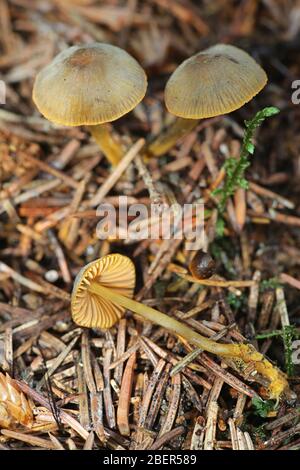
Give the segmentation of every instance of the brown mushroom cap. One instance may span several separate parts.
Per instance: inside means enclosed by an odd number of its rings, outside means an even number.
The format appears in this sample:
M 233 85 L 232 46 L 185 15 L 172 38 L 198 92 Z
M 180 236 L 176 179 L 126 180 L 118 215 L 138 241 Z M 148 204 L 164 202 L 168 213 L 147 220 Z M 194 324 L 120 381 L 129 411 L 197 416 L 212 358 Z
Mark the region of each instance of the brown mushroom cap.
M 71 300 L 71 311 L 74 322 L 84 327 L 105 328 L 110 328 L 123 316 L 125 309 L 104 298 L 90 292 L 88 288 L 92 281 L 96 281 L 103 286 L 126 297 L 132 298 L 135 285 L 135 268 L 133 263 L 128 257 L 117 254 L 110 254 L 103 257 L 90 263 L 80 270 L 76 277 L 74 284 Z
M 42 69 L 36 77 L 33 89 L 33 100 L 40 112 L 50 121 L 67 126 L 94 125 L 114 121 L 130 111 L 142 100 L 146 92 L 147 84 L 147 79 L 144 71 L 135 59 L 122 49 L 111 45 L 99 43 L 94 43 L 86 45 L 71 47 L 57 55 L 49 65 Z
M 199 53 L 184 61 L 172 74 L 166 86 L 165 93 L 165 103 L 169 112 L 180 117 L 190 119 L 201 119 L 229 113 L 239 108 L 252 99 L 267 83 L 267 75 L 251 56 L 239 48 L 224 44 L 218 44 Z

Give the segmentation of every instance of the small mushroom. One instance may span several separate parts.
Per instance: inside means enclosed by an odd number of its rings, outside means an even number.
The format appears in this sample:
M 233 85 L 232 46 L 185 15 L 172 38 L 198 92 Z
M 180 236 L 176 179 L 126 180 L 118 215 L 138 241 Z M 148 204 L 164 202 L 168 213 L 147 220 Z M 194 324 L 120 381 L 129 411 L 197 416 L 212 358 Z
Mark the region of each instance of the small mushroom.
M 201 335 L 172 317 L 158 311 L 151 307 L 138 302 L 132 299 L 135 283 L 135 267 L 128 257 L 118 254 L 110 254 L 90 263 L 80 270 L 75 280 L 71 300 L 71 311 L 74 322 L 83 327 L 104 328 L 110 328 L 122 317 L 126 309 L 130 310 L 144 319 L 152 322 L 178 335 L 197 347 L 218 355 L 231 358 L 239 359 L 244 363 L 251 363 L 255 365 L 257 371 L 266 377 L 270 383 L 269 388 L 270 397 L 277 398 L 289 387 L 283 374 L 264 358 L 264 356 L 256 351 L 251 344 L 225 344 L 216 342 Z
M 111 254 L 91 262 L 81 269 L 77 275 L 75 280 L 72 294 L 71 305 L 73 320 L 78 324 L 85 327 L 106 328 L 110 328 L 123 316 L 125 309 L 121 304 L 113 303 L 109 297 L 95 294 L 92 290 L 93 286 L 109 288 L 112 294 L 118 294 L 128 298 L 132 298 L 135 285 L 135 268 L 131 260 L 127 257 L 117 254 Z
M 114 121 L 135 108 L 145 95 L 147 86 L 147 79 L 144 71 L 135 59 L 125 51 L 113 45 L 98 43 L 71 47 L 58 54 L 51 63 L 41 70 L 36 77 L 33 89 L 33 100 L 39 110 L 49 121 L 66 126 L 75 126 L 88 125 L 91 133 L 106 156 L 113 165 L 117 164 L 123 156 L 123 150 L 119 143 L 115 141 L 110 132 L 107 123 Z
M 148 152 L 153 155 L 159 156 L 171 148 L 178 139 L 193 129 L 200 119 L 213 117 L 229 113 L 240 108 L 262 90 L 267 82 L 267 75 L 257 62 L 246 52 L 232 45 L 218 44 L 194 55 L 179 65 L 168 80 L 165 90 L 165 103 L 169 112 L 177 117 L 173 125 L 161 136 L 149 145 Z

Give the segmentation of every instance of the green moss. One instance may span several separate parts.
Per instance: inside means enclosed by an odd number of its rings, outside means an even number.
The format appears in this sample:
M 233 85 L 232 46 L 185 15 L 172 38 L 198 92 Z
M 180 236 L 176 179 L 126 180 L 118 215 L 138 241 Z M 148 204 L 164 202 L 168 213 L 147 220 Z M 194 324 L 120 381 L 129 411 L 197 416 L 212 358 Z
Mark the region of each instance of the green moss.
M 250 164 L 250 157 L 254 154 L 255 146 L 253 140 L 255 131 L 263 122 L 267 117 L 271 117 L 279 112 L 279 109 L 275 107 L 267 107 L 260 111 L 250 120 L 245 122 L 245 131 L 239 158 L 228 158 L 224 164 L 224 169 L 226 173 L 225 180 L 222 188 L 217 188 L 213 193 L 213 195 L 219 197 L 218 210 L 221 217 L 225 209 L 228 198 L 232 196 L 238 188 L 248 189 L 248 183 L 245 177 L 245 173 Z

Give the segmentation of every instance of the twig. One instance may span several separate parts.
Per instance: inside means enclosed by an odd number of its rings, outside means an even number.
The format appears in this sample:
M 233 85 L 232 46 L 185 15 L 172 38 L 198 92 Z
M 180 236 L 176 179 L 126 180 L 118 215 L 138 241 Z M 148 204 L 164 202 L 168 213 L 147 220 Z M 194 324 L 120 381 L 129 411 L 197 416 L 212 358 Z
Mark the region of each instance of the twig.
M 78 392 L 79 412 L 80 423 L 85 430 L 90 431 L 89 405 L 88 400 L 87 388 L 85 379 L 83 369 L 82 363 L 78 362 L 76 367 L 77 375 Z
M 127 362 L 123 376 L 122 381 L 119 398 L 117 413 L 117 423 L 120 434 L 126 436 L 130 435 L 129 420 L 129 410 L 131 394 L 132 387 L 134 375 L 134 369 L 136 361 L 136 353 L 134 352 L 130 357 Z
M 172 377 L 171 382 L 171 390 L 169 400 L 168 408 L 168 412 L 166 417 L 163 423 L 159 433 L 159 437 L 160 437 L 169 432 L 170 432 L 174 423 L 178 409 L 181 396 L 181 378 L 180 374 L 177 374 Z
M 136 156 L 140 151 L 144 145 L 145 141 L 144 139 L 139 139 L 131 148 L 114 169 L 114 170 L 108 178 L 103 184 L 93 197 L 88 203 L 88 207 L 94 207 L 100 204 L 103 200 L 106 195 L 113 187 L 119 179 L 129 165 Z
M 24 154 L 25 158 L 30 162 L 31 162 L 34 167 L 37 167 L 43 171 L 47 172 L 47 173 L 51 174 L 65 183 L 66 185 L 76 189 L 78 188 L 79 183 L 72 178 L 61 171 L 51 166 L 45 162 L 34 157 L 28 154 Z
M 116 354 L 116 360 L 118 360 L 123 355 L 125 351 L 126 339 L 126 327 L 127 323 L 125 318 L 124 318 L 120 320 L 118 327 L 117 341 Z M 120 362 L 118 366 L 115 369 L 114 374 L 114 378 L 119 386 L 121 385 L 122 378 L 123 372 L 123 362 Z
M 51 411 L 51 407 L 48 401 L 40 394 L 34 390 L 30 388 L 27 384 L 19 380 L 14 379 L 18 386 L 25 394 L 29 396 L 34 400 L 38 402 L 50 411 Z M 60 409 L 60 416 L 62 421 L 69 426 L 81 436 L 85 441 L 88 436 L 88 432 L 83 428 L 79 422 L 66 412 Z M 53 419 L 54 421 L 54 416 Z
M 169 431 L 160 437 L 153 443 L 149 449 L 150 450 L 158 450 L 162 447 L 169 441 L 171 441 L 185 432 L 185 430 L 183 426 L 178 426 L 180 427 L 174 428 L 175 429 Z
M 146 166 L 142 159 L 138 154 L 135 159 L 135 164 L 138 170 L 139 174 L 139 175 L 143 180 L 149 192 L 150 199 L 153 204 L 162 204 L 162 197 L 156 187 Z
M 193 277 L 189 275 L 182 275 L 178 273 L 179 276 L 186 280 L 190 282 L 193 282 L 200 285 L 215 287 L 226 287 L 224 288 L 234 287 L 241 288 L 246 287 L 250 287 L 256 284 L 256 280 L 252 280 L 242 281 L 244 280 L 232 281 L 230 280 L 228 281 L 216 279 L 202 279 L 200 280 Z
M 214 449 L 216 434 L 217 417 L 218 413 L 218 407 L 219 409 L 217 402 L 213 401 L 211 401 L 207 411 L 207 413 L 206 430 L 204 444 L 204 450 L 212 450 Z
M 151 376 L 143 401 L 141 405 L 141 409 L 140 414 L 138 426 L 142 429 L 145 425 L 146 420 L 148 411 L 152 397 L 152 396 L 157 385 L 159 381 L 164 368 L 166 364 L 164 360 L 160 359 L 158 363 Z
M 46 375 L 49 379 L 52 375 L 58 368 L 63 362 L 69 353 L 73 348 L 78 340 L 78 336 L 72 340 L 69 345 L 65 347 L 65 348 L 56 358 L 51 368 L 45 372 L 44 376 L 41 378 L 36 387 L 36 390 L 39 391 L 44 384 L 46 379 Z
M 42 448 L 55 450 L 57 449 L 57 445 L 50 440 L 45 439 L 31 435 L 26 434 L 19 432 L 3 429 L 1 431 L 2 435 L 3 435 L 9 438 L 19 440 L 31 445 L 32 446 L 42 447 Z
M 116 427 L 115 412 L 112 399 L 112 394 L 110 380 L 110 368 L 109 368 L 111 360 L 112 354 L 112 349 L 107 349 L 104 354 L 103 372 L 104 384 L 104 388 L 103 392 L 106 417 L 110 428 L 114 429 Z
M 171 365 L 167 364 L 162 373 L 158 384 L 154 393 L 147 417 L 145 421 L 144 427 L 147 429 L 152 429 L 160 408 L 164 395 L 165 390 L 169 379 L 169 374 Z

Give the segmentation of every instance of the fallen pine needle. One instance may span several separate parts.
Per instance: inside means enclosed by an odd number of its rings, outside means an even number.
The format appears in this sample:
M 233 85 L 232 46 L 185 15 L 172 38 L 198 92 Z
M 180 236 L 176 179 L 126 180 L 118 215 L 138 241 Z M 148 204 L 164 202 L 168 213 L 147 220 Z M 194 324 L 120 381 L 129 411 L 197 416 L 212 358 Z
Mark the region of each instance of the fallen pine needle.
M 144 146 L 145 140 L 140 138 L 131 148 L 114 169 L 114 170 L 108 178 L 93 197 L 88 203 L 89 207 L 94 207 L 100 204 L 105 196 L 110 191 L 126 169 L 142 148 Z
M 288 274 L 284 273 L 281 273 L 280 278 L 280 280 L 282 283 L 289 284 L 289 285 L 298 289 L 300 289 L 300 280 L 297 279 Z
M 134 352 L 129 358 L 126 365 L 123 376 L 122 381 L 119 398 L 119 402 L 117 412 L 117 422 L 118 428 L 121 434 L 125 436 L 130 435 L 129 420 L 129 410 L 131 393 L 134 375 L 134 369 L 136 361 L 136 352 Z
M 51 440 L 45 439 L 38 437 L 9 430 L 2 429 L 1 434 L 7 437 L 25 442 L 31 445 L 53 450 L 57 450 L 57 445 L 53 442 Z
M 14 381 L 18 386 L 26 395 L 30 396 L 33 400 L 38 402 L 50 411 L 52 411 L 49 401 L 46 399 L 39 393 L 32 389 L 25 383 L 21 381 L 14 379 Z M 86 441 L 89 434 L 76 419 L 63 410 L 60 410 L 60 415 L 61 421 L 71 427 L 75 431 Z
M 253 280 L 230 280 L 208 279 L 204 279 L 200 280 L 193 277 L 189 275 L 183 275 L 179 273 L 177 274 L 184 279 L 184 280 L 202 285 L 206 286 L 217 287 L 223 287 L 227 288 L 232 287 L 236 287 L 240 288 L 245 287 L 250 287 L 256 284 L 257 283 Z

